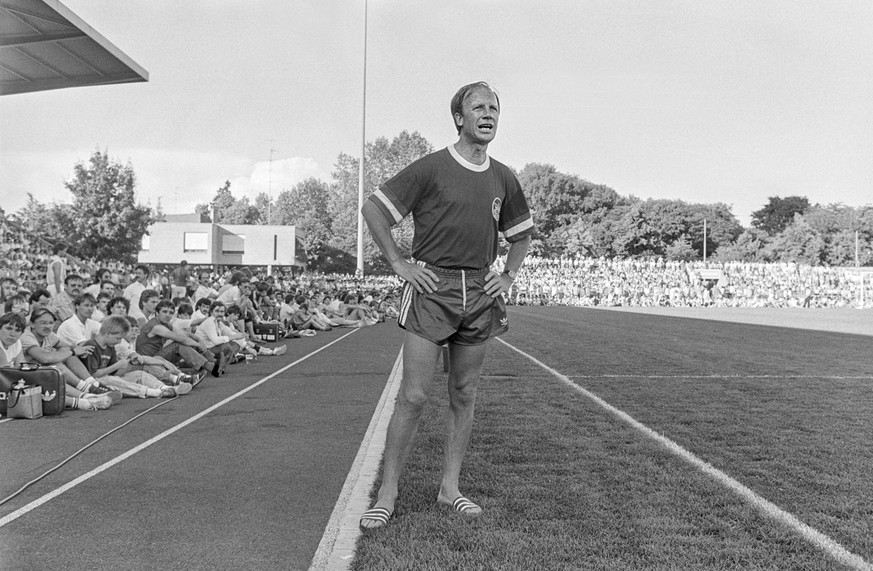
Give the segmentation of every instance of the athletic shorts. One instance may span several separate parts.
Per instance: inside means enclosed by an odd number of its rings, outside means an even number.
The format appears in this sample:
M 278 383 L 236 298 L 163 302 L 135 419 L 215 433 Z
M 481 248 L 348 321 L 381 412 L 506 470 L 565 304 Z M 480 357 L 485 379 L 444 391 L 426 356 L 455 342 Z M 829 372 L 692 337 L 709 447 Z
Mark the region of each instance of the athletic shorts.
M 438 275 L 437 291 L 430 293 L 418 293 L 410 283 L 404 284 L 398 319 L 399 326 L 421 337 L 440 345 L 447 343 L 462 345 L 477 345 L 508 331 L 508 322 L 503 295 L 493 298 L 484 291 L 488 269 L 474 270 L 464 270 L 446 269 L 418 262 Z

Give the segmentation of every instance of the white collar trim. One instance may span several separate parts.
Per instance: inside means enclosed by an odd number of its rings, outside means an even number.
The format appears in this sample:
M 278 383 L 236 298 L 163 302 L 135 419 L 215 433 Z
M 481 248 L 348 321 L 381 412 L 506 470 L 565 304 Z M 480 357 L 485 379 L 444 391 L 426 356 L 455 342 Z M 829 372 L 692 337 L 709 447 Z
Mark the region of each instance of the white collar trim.
M 486 155 L 486 158 L 483 164 L 479 165 L 472 163 L 468 161 L 458 153 L 453 144 L 452 144 L 447 147 L 451 155 L 460 165 L 469 170 L 476 172 L 484 172 L 488 170 L 490 166 L 490 156 Z

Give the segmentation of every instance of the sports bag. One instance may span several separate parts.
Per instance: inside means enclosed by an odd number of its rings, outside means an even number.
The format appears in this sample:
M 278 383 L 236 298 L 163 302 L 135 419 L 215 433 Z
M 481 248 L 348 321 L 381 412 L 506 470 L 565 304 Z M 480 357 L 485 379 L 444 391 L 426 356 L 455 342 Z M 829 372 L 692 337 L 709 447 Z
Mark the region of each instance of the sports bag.
M 7 415 L 11 418 L 35 419 L 43 416 L 42 397 L 42 387 L 26 385 L 21 381 L 11 388 L 7 401 Z
M 27 385 L 41 387 L 43 416 L 60 415 L 65 410 L 66 385 L 59 371 L 50 367 L 43 367 L 34 363 L 23 363 L 18 367 L 0 367 L 0 414 L 6 415 L 8 400 L 12 387 L 22 381 Z

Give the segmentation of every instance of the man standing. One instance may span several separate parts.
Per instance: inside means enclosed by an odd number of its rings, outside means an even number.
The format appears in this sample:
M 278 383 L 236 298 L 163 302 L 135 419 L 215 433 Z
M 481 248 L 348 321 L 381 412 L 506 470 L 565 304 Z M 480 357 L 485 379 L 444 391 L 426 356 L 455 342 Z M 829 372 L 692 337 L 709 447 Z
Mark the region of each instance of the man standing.
M 123 296 L 130 302 L 129 315 L 138 320 L 144 317 L 140 305 L 140 297 L 143 291 L 148 290 L 148 283 L 150 272 L 147 266 L 140 264 L 135 267 L 134 272 L 135 279 L 123 291 Z
M 410 451 L 442 345 L 448 343 L 450 356 L 449 391 L 450 409 L 442 479 L 437 501 L 464 515 L 478 515 L 483 509 L 462 495 L 457 481 L 472 427 L 476 391 L 489 340 L 508 329 L 503 295 L 510 287 L 527 253 L 534 224 L 519 182 L 509 168 L 487 156 L 487 147 L 495 137 L 501 108 L 497 96 L 487 83 L 479 82 L 462 87 L 451 100 L 451 111 L 459 137 L 456 143 L 415 162 L 380 186 L 361 209 L 374 239 L 395 272 L 405 280 L 398 324 L 406 330 L 403 348 L 403 378 L 386 439 L 382 483 L 375 506 L 363 514 L 359 523 L 364 530 L 384 527 L 394 511 L 400 473 Z M 403 259 L 389 228 L 411 213 L 416 224 L 412 250 L 414 262 Z M 503 274 L 489 270 L 497 254 L 498 232 L 502 232 L 510 246 Z
M 56 296 L 61 292 L 62 284 L 65 284 L 67 269 L 66 256 L 68 248 L 66 244 L 62 243 L 56 243 L 53 248 L 53 253 L 47 266 L 47 274 L 46 276 L 47 288 L 52 296 Z
M 182 260 L 179 266 L 172 273 L 171 277 L 172 281 L 171 290 L 171 299 L 187 297 L 187 290 L 189 278 L 188 264 L 186 260 Z

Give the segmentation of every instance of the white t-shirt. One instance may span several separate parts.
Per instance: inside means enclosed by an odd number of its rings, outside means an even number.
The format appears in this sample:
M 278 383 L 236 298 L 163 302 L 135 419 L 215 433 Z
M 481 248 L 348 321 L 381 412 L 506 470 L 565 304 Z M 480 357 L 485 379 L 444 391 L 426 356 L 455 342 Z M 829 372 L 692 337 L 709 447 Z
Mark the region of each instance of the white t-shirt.
M 0 361 L 0 365 L 12 365 L 16 364 L 21 360 L 22 352 L 22 345 L 20 339 L 7 348 L 0 343 Z
M 93 335 L 99 333 L 101 323 L 89 318 L 84 324 L 77 316 L 73 316 L 64 321 L 59 327 L 57 331 L 58 338 L 64 343 L 71 346 L 91 339 Z

